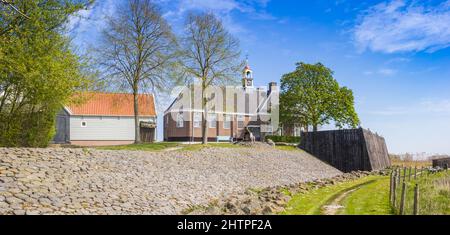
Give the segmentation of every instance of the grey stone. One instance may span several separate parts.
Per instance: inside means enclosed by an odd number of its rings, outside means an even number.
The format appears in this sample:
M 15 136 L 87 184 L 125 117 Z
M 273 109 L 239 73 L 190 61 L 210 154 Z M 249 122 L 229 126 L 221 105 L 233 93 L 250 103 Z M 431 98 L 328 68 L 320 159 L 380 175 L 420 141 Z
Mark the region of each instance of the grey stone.
M 0 204 L 0 208 L 8 213 L 21 209 L 22 203 L 27 212 L 38 211 L 42 214 L 171 214 L 180 213 L 190 205 L 207 205 L 213 200 L 226 198 L 250 188 L 265 188 L 333 177 L 342 173 L 302 151 L 281 151 L 261 143 L 255 143 L 250 147 L 226 148 L 210 147 L 195 151 L 168 151 L 162 152 L 124 151 L 107 151 L 92 149 L 85 151 L 78 149 L 57 148 L 37 149 L 13 148 L 0 148 L 1 164 L 2 169 L 0 175 L 3 200 L 4 204 Z M 244 213 L 241 208 L 248 207 L 251 213 L 260 212 L 262 207 L 258 203 L 259 193 L 248 191 L 247 197 L 237 197 L 230 201 L 232 205 L 226 213 Z M 273 203 L 272 194 L 268 194 L 261 199 Z M 258 206 L 243 203 L 249 196 Z M 220 214 L 225 212 L 218 205 L 212 212 Z M 277 197 L 280 202 L 286 201 L 282 198 Z
M 8 208 L 9 206 L 9 204 L 5 202 L 0 202 L 0 208 Z
M 17 210 L 15 210 L 13 211 L 14 215 L 25 215 L 25 210 L 19 209 Z
M 35 210 L 28 210 L 24 213 L 27 215 L 40 215 L 41 213 L 39 211 Z
M 269 139 L 266 141 L 268 145 L 273 146 L 275 146 L 275 142 L 273 140 Z
M 243 212 L 248 215 L 251 214 L 251 211 L 249 207 L 248 206 L 244 206 L 242 209 Z
M 262 211 L 263 214 L 266 215 L 271 214 L 273 211 L 271 207 L 270 206 L 266 206 Z
M 22 200 L 12 196 L 8 197 L 4 200 L 9 204 L 16 204 L 21 203 L 24 201 Z

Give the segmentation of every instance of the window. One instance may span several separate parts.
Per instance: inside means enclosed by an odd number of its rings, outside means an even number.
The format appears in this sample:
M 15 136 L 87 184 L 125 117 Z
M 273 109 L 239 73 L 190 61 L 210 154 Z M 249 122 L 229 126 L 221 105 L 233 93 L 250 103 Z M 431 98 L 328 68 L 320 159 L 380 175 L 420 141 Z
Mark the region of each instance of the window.
M 217 126 L 217 115 L 215 114 L 208 114 L 209 128 L 216 128 Z
M 226 129 L 230 129 L 231 127 L 231 116 L 229 115 L 225 115 L 224 117 L 223 128 Z
M 183 128 L 184 126 L 184 120 L 183 115 L 182 113 L 178 113 L 177 116 L 177 120 L 176 127 L 179 128 Z
M 82 121 L 81 123 L 81 127 L 87 127 L 87 122 L 86 121 Z
M 294 136 L 299 137 L 297 136 L 301 136 L 301 127 L 297 126 L 295 126 L 294 129 Z
M 244 129 L 244 120 L 245 120 L 244 116 L 240 115 L 238 117 L 237 115 L 238 128 L 242 129 L 243 127 Z
M 201 126 L 202 117 L 202 113 L 196 112 L 195 111 L 193 119 L 194 123 L 193 124 L 194 128 L 200 128 Z

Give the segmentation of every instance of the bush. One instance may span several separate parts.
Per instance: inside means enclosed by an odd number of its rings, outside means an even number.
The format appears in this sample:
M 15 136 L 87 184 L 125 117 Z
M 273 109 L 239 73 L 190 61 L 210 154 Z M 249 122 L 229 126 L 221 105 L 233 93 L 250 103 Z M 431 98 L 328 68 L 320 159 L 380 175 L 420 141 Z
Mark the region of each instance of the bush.
M 56 113 L 60 111 L 63 105 L 69 103 L 72 99 L 73 94 L 87 89 L 91 78 L 87 65 L 71 49 L 70 40 L 60 26 L 65 25 L 71 14 L 83 9 L 83 1 L 79 0 L 53 1 L 31 0 L 16 5 L 19 9 L 25 9 L 30 20 L 19 20 L 15 14 L 0 10 L 0 24 L 3 30 L 5 25 L 10 26 L 0 34 L 0 75 L 0 146 L 15 147 L 46 147 L 55 132 L 55 124 Z
M 38 112 L 17 113 L 9 116 L 0 114 L 0 129 L 2 130 L 0 133 L 0 146 L 19 147 L 46 147 L 51 139 L 55 131 L 54 124 L 55 114 L 51 111 L 42 111 Z
M 300 137 L 290 136 L 266 136 L 266 142 L 269 138 L 270 139 L 276 143 L 284 142 L 285 143 L 300 143 Z

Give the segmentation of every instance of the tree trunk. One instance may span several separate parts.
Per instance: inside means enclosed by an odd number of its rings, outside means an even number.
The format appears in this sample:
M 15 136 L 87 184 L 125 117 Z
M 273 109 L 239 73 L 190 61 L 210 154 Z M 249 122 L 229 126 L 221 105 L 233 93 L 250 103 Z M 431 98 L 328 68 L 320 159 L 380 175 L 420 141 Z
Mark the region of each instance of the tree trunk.
M 205 99 L 204 94 L 202 94 L 203 112 L 202 132 L 202 144 L 207 144 L 208 142 L 208 128 L 207 115 L 206 98 Z
M 317 132 L 318 130 L 318 126 L 319 125 L 315 124 L 313 126 L 313 132 Z
M 134 110 L 135 128 L 135 143 L 137 144 L 141 142 L 140 138 L 140 134 L 139 117 L 138 99 L 138 95 L 137 92 L 135 92 L 133 93 L 134 101 Z

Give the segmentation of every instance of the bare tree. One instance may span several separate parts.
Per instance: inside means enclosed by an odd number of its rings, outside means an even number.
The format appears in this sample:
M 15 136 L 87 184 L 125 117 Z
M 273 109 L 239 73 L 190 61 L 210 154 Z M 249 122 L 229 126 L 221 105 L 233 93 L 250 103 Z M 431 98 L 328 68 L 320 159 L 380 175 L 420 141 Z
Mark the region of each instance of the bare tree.
M 230 34 L 223 26 L 222 22 L 212 14 L 201 13 L 197 14 L 191 13 L 187 19 L 185 29 L 186 31 L 182 41 L 183 45 L 184 58 L 183 63 L 183 67 L 187 74 L 201 80 L 203 120 L 202 123 L 202 143 L 206 145 L 208 141 L 207 122 L 208 109 L 207 104 L 210 98 L 206 93 L 207 88 L 213 85 L 235 78 L 243 64 L 239 61 L 240 56 L 239 41 Z
M 99 50 L 99 61 L 100 67 L 106 75 L 108 85 L 114 89 L 121 89 L 132 90 L 134 101 L 135 135 L 135 143 L 140 143 L 138 93 L 149 89 L 153 92 L 168 86 L 167 83 L 171 81 L 165 75 L 165 68 L 167 68 L 175 54 L 176 45 L 176 41 L 170 27 L 161 15 L 159 8 L 150 0 L 127 0 L 122 7 L 119 8 L 117 13 L 107 19 L 107 29 L 103 31 L 103 43 Z
M 6 0 L 0 0 L 0 4 L 8 6 L 14 10 L 16 12 L 27 19 L 31 19 L 21 11 L 15 6 L 13 5 L 12 1 Z

